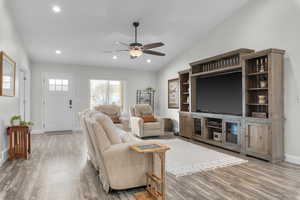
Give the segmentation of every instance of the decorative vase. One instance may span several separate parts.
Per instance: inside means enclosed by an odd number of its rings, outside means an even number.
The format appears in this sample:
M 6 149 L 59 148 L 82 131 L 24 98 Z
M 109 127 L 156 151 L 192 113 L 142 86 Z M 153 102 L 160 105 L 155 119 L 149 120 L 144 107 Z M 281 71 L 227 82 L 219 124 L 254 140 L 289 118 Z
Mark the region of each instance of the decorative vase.
M 263 80 L 265 81 L 260 81 L 260 88 L 266 88 L 267 86 L 267 81 Z
M 264 95 L 259 95 L 258 98 L 258 103 L 261 104 L 266 104 L 266 96 Z

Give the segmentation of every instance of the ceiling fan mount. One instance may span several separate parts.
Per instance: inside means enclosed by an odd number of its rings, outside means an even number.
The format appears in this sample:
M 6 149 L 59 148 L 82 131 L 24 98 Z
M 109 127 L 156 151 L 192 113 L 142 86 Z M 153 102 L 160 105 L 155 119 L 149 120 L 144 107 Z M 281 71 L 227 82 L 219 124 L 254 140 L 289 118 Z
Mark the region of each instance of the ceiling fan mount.
M 139 26 L 139 22 L 133 22 L 133 26 L 136 27 L 138 27 Z

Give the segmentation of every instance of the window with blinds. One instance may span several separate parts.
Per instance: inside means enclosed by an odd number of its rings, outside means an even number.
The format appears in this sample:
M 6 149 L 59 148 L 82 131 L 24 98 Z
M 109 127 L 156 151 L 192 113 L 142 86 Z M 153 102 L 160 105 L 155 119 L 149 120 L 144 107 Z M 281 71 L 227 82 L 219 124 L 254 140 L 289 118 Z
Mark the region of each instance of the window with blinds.
M 122 109 L 123 103 L 123 85 L 122 81 L 108 80 L 90 80 L 90 105 L 92 109 L 95 105 L 112 104 L 120 105 Z

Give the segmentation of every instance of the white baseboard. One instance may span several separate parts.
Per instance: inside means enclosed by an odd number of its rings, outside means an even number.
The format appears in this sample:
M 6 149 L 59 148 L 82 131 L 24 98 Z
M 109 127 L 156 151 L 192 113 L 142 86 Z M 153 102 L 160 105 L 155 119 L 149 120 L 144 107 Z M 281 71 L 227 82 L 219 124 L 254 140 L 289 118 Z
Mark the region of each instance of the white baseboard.
M 298 156 L 291 155 L 287 154 L 285 154 L 285 161 L 295 164 L 296 164 L 300 165 L 300 157 Z
M 1 155 L 0 160 L 0 167 L 3 165 L 8 158 L 8 149 L 6 149 L 2 151 L 0 157 Z
M 71 131 L 76 132 L 81 132 L 83 130 L 80 128 L 75 128 Z
M 33 130 L 32 129 L 31 134 L 42 134 L 46 132 L 43 130 Z

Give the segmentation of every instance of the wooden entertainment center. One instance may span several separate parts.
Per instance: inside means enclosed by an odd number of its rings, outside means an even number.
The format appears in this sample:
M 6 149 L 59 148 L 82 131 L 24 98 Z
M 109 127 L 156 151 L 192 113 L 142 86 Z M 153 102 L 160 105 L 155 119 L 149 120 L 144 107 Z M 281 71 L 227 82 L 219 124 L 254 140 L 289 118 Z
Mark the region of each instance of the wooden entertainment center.
M 283 125 L 284 121 L 283 110 L 283 58 L 285 51 L 278 49 L 269 49 L 257 52 L 250 49 L 239 49 L 233 51 L 191 63 L 189 69 L 179 72 L 180 86 L 180 107 L 179 118 L 180 132 L 181 136 L 196 140 L 266 160 L 273 162 L 278 162 L 284 160 L 283 137 L 284 132 Z M 216 76 L 233 73 L 234 72 L 242 72 L 242 115 L 232 115 L 201 112 L 197 112 L 197 78 Z

